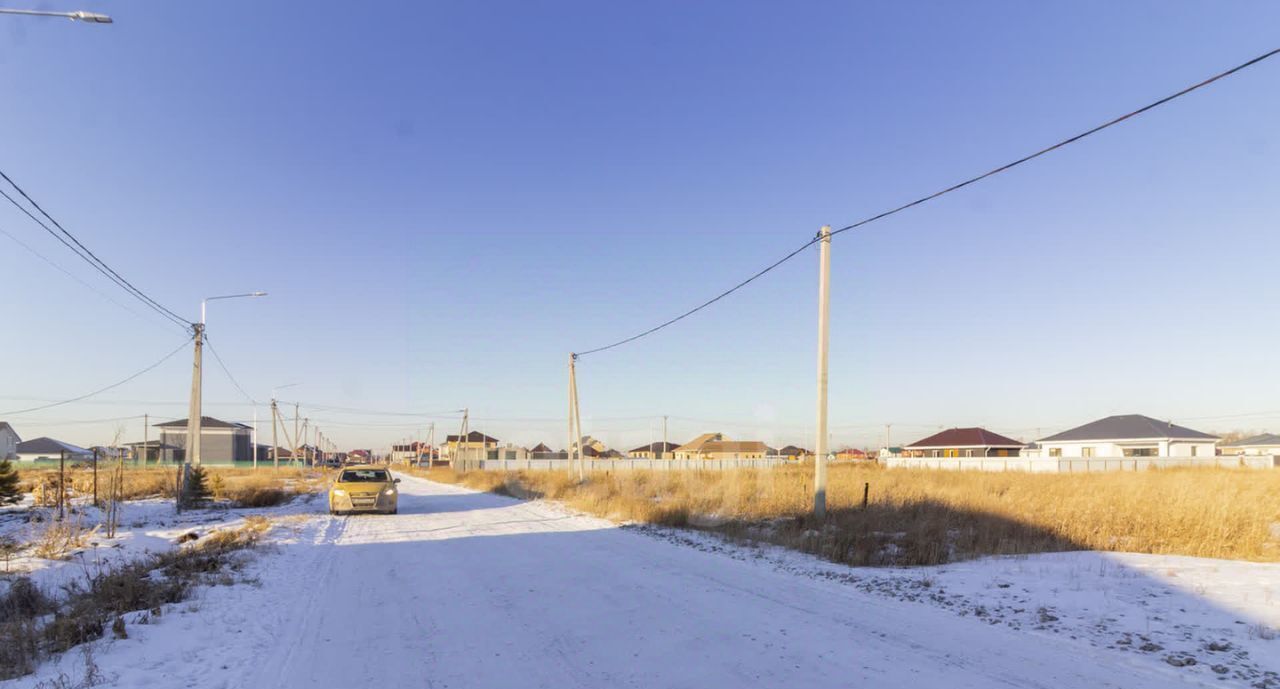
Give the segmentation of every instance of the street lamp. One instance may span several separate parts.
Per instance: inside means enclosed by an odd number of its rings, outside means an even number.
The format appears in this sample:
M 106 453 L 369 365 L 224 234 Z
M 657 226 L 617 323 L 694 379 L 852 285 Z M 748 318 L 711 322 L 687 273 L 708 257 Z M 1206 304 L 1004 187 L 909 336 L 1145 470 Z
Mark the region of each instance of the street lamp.
M 0 8 L 0 14 L 7 14 L 32 16 L 58 17 L 93 24 L 108 24 L 113 23 L 113 19 L 108 15 L 83 11 L 65 12 L 14 9 Z
M 202 407 L 202 350 L 205 337 L 205 326 L 207 302 L 214 300 L 248 297 L 265 297 L 266 291 L 240 294 L 226 295 L 206 298 L 201 301 L 201 317 L 199 323 L 193 324 L 194 346 L 194 361 L 187 433 L 187 449 L 183 472 L 185 493 L 186 476 L 192 465 L 200 466 Z M 180 493 L 178 498 L 180 506 L 183 497 Z

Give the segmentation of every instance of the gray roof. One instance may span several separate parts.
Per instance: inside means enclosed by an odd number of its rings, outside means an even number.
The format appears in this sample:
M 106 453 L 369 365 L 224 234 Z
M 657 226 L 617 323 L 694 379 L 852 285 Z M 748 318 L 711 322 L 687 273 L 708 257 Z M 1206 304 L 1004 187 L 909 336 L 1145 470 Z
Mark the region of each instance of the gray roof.
M 1280 446 L 1280 435 L 1269 433 L 1263 434 L 1220 445 L 1223 447 L 1242 447 L 1265 446 Z
M 201 425 L 202 429 L 209 428 L 228 428 L 247 429 L 252 427 L 245 424 L 234 422 L 228 422 L 208 416 L 201 416 Z M 188 426 L 188 418 L 175 420 L 161 423 L 153 424 L 154 427 L 167 428 L 172 428 L 179 427 L 184 428 Z
M 1058 442 L 1104 440 L 1192 439 L 1217 440 L 1216 436 L 1145 416 L 1135 414 L 1111 416 L 1042 439 L 1038 442 Z
M 17 444 L 17 454 L 38 454 L 57 455 L 64 451 L 69 455 L 82 454 L 92 454 L 89 450 L 47 437 L 41 437 Z
M 7 430 L 13 433 L 15 437 L 17 437 L 20 443 L 21 438 L 8 422 L 0 421 L 0 431 L 4 431 Z

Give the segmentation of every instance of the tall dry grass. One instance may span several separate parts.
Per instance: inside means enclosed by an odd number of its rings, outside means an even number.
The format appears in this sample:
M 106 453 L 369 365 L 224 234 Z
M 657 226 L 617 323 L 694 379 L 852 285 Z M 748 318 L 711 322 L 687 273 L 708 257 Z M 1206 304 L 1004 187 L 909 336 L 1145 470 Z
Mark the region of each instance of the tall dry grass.
M 279 504 L 299 494 L 316 493 L 326 485 L 324 470 L 292 467 L 276 469 L 265 467 L 258 469 L 235 467 L 205 466 L 211 481 L 217 480 L 223 487 L 222 494 L 214 497 L 226 500 L 237 506 L 260 507 Z M 120 493 L 122 500 L 175 497 L 178 467 L 133 467 L 125 465 Z M 37 504 L 55 504 L 59 470 L 42 466 L 37 468 L 20 468 L 20 489 L 35 494 Z M 92 467 L 77 466 L 66 470 L 67 493 L 74 498 L 92 497 L 94 490 L 94 477 Z M 103 499 L 109 494 L 110 474 L 115 462 L 103 462 L 98 471 L 98 493 Z
M 803 550 L 835 561 L 859 565 L 923 565 L 993 554 L 1014 554 L 1089 549 L 1280 562 L 1280 472 L 1224 469 L 1172 469 L 1133 473 L 1055 474 L 1001 473 L 884 469 L 871 465 L 835 465 L 829 469 L 828 518 L 820 524 L 812 519 L 812 467 L 785 467 L 768 470 L 701 471 L 626 471 L 592 474 L 581 484 L 563 472 L 473 472 L 457 475 L 447 469 L 414 471 L 430 478 L 508 494 L 545 496 L 589 513 L 617 520 L 700 528 Z M 863 487 L 869 485 L 867 507 L 862 508 Z

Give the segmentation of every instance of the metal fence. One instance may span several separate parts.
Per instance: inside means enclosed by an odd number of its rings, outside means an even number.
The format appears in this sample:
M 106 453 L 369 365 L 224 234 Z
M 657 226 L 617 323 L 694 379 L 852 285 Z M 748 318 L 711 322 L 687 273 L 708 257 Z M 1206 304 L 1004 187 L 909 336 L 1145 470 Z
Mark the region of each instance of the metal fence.
M 633 458 L 612 459 L 584 458 L 586 472 L 626 471 L 635 469 L 663 471 L 714 471 L 751 468 L 758 469 L 798 463 L 785 457 L 778 456 L 748 459 L 655 459 Z M 499 471 L 569 471 L 568 459 L 530 459 L 459 459 L 454 463 L 457 469 L 467 471 L 476 470 Z
M 908 468 L 985 471 L 1018 471 L 1052 473 L 1067 473 L 1135 471 L 1157 468 L 1198 467 L 1243 468 L 1272 468 L 1280 466 L 1280 457 L 1264 456 L 1218 456 L 1213 457 L 1128 457 L 1060 458 L 915 458 L 901 457 L 881 458 L 881 463 L 890 468 Z

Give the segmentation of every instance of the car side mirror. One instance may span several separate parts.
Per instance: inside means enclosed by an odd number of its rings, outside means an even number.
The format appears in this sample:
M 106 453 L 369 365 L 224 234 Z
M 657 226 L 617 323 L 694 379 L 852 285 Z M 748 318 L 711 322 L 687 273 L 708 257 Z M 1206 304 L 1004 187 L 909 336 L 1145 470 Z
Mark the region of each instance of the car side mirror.
M 393 483 L 397 483 L 397 484 L 401 482 L 401 479 L 399 478 L 395 478 L 393 482 Z

